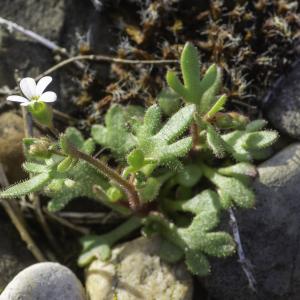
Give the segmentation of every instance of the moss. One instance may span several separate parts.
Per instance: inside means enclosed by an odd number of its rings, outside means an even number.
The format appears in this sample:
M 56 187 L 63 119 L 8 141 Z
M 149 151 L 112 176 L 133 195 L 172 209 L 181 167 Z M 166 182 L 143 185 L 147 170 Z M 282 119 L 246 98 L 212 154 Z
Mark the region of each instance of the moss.
M 123 5 L 132 11 L 136 11 L 136 16 L 125 17 L 116 11 L 117 17 L 123 25 L 121 33 L 119 46 L 115 50 L 119 57 L 135 59 L 163 58 L 167 59 L 178 58 L 185 42 L 190 40 L 199 48 L 203 63 L 202 72 L 212 63 L 216 63 L 223 68 L 225 80 L 224 90 L 233 104 L 240 106 L 240 102 L 253 105 L 258 104 L 257 99 L 261 99 L 268 89 L 296 57 L 296 49 L 294 45 L 299 34 L 298 24 L 299 20 L 299 6 L 297 1 L 274 1 L 270 0 L 248 1 L 227 1 L 214 0 L 204 1 L 201 5 L 196 1 L 126 1 Z M 164 81 L 165 67 L 160 66 L 156 67 L 127 65 L 112 65 L 113 78 L 106 89 L 105 97 L 99 103 L 108 103 L 112 101 L 137 101 L 147 104 L 152 103 L 155 96 L 161 89 Z M 132 3 L 137 6 L 132 7 Z

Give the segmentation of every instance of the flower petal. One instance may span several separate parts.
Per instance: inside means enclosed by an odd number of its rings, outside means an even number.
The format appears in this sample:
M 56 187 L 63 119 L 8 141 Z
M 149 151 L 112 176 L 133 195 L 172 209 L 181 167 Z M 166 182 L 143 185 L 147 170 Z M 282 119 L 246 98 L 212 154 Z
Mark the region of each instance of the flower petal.
M 33 78 L 32 78 L 26 77 L 28 78 L 23 78 L 20 82 L 20 87 L 22 92 L 28 99 L 32 99 L 32 97 L 36 96 L 36 84 Z
M 7 99 L 9 101 L 19 102 L 23 103 L 21 102 L 25 103 L 29 102 L 28 99 L 27 99 L 24 97 L 16 95 L 10 95 L 12 96 L 8 96 Z
M 27 102 L 24 102 L 19 105 L 23 106 L 27 106 L 33 103 L 30 101 Z
M 46 77 L 42 77 L 38 82 L 36 86 L 36 93 L 38 96 L 42 95 L 42 94 L 46 88 L 51 82 L 52 81 L 52 77 L 48 76 L 44 76 Z
M 52 92 L 53 91 L 49 91 L 44 93 L 43 93 L 38 100 L 40 101 L 47 102 L 52 102 L 56 101 L 57 97 L 56 93 Z

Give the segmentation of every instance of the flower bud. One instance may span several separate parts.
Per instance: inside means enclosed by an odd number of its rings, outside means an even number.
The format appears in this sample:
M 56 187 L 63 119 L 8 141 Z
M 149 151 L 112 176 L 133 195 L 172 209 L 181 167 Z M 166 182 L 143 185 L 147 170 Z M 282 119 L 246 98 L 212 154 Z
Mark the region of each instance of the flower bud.
M 236 112 L 221 113 L 219 112 L 215 114 L 214 118 L 214 122 L 217 127 L 223 129 L 243 129 L 247 125 L 249 121 L 248 117 L 245 116 Z
M 34 101 L 27 106 L 28 108 L 28 110 L 32 115 L 35 120 L 41 124 L 51 128 L 53 125 L 52 121 L 53 117 L 52 109 L 44 102 L 38 101 Z
M 49 150 L 51 146 L 51 143 L 47 138 L 43 137 L 44 138 L 36 139 L 29 147 L 28 154 L 34 156 L 38 158 L 44 158 L 42 159 L 50 158 L 51 154 L 51 151 Z

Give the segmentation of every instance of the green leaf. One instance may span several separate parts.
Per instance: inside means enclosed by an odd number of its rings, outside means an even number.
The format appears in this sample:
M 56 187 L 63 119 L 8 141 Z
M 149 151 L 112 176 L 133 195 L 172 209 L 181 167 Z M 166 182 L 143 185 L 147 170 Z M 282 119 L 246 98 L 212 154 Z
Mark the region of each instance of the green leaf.
M 164 240 L 161 240 L 159 252 L 158 254 L 161 258 L 167 262 L 171 263 L 175 263 L 182 259 L 182 258 L 184 255 L 184 253 L 179 247 L 172 243 L 167 240 L 163 239 Z
M 142 151 L 138 149 L 135 149 L 131 151 L 127 157 L 127 161 L 129 165 L 133 167 L 135 169 L 140 169 L 144 164 L 144 155 Z
M 255 166 L 249 163 L 243 162 L 226 167 L 220 168 L 219 167 L 218 171 L 221 175 L 230 176 L 243 175 L 247 176 L 254 177 L 257 175 L 257 171 Z
M 205 255 L 198 251 L 192 250 L 188 250 L 186 253 L 186 257 L 185 262 L 189 271 L 193 274 L 199 276 L 207 276 L 211 272 L 211 268 L 208 260 Z
M 255 132 L 248 133 L 245 137 L 245 140 L 243 146 L 246 149 L 251 149 L 253 150 L 265 148 L 271 146 L 278 138 L 278 134 L 276 131 L 264 130 L 263 131 Z
M 206 218 L 211 212 L 214 214 L 214 217 L 217 217 L 220 209 L 219 204 L 219 200 L 218 196 L 214 191 L 210 190 L 205 190 L 191 199 L 187 201 L 185 201 L 182 205 L 182 210 L 184 211 L 188 211 L 198 215 L 201 215 L 202 218 Z M 205 226 L 207 229 L 212 228 L 217 225 L 216 221 L 218 220 L 212 220 L 212 222 L 209 221 L 210 224 Z
M 109 232 L 105 234 L 101 235 L 90 235 L 82 237 L 80 240 L 82 247 L 82 251 L 79 257 L 78 262 L 79 266 L 85 266 L 90 263 L 93 259 L 98 258 L 104 261 L 108 260 L 111 255 L 111 247 L 117 242 L 141 226 L 141 219 L 137 217 L 131 217 L 123 223 L 116 228 Z
M 101 125 L 92 125 L 91 136 L 96 142 L 102 146 L 110 149 L 114 155 L 118 158 L 124 159 L 126 154 L 135 146 L 135 140 L 132 133 L 130 131 L 130 119 L 134 116 L 129 116 L 127 112 L 125 107 L 118 105 L 112 105 L 108 111 L 105 116 L 105 126 Z
M 236 130 L 232 132 L 224 135 L 222 135 L 222 139 L 226 142 L 226 150 L 232 154 L 234 158 L 238 161 L 242 161 L 244 162 L 259 158 L 259 151 L 264 152 L 265 148 L 270 146 L 276 141 L 278 137 L 278 133 L 274 131 L 262 130 L 264 131 L 249 132 L 240 130 Z
M 220 134 L 209 124 L 207 124 L 207 143 L 209 147 L 213 152 L 215 156 L 219 158 L 223 158 L 224 157 L 226 153 L 225 150 L 226 146 L 224 140 L 222 139 Z
M 60 210 L 66 206 L 72 199 L 79 197 L 86 197 L 92 199 L 98 199 L 97 195 L 94 190 L 95 185 L 101 186 L 104 190 L 108 189 L 109 185 L 107 181 L 95 168 L 91 166 L 87 163 L 83 161 L 79 161 L 76 165 L 63 174 L 64 178 L 68 178 L 72 179 L 76 183 L 71 187 L 64 185 L 59 190 L 55 191 L 51 190 L 47 191 L 47 195 L 52 199 L 48 204 L 48 210 L 54 212 Z M 60 173 L 55 176 L 62 176 Z
M 255 200 L 255 196 L 252 190 L 243 183 L 239 179 L 231 177 L 227 177 L 219 174 L 214 170 L 207 167 L 205 167 L 204 172 L 205 176 L 209 178 L 223 193 L 231 198 L 238 206 L 246 208 L 250 208 L 254 206 Z
M 176 179 L 178 183 L 179 184 L 186 187 L 192 187 L 197 184 L 200 179 L 202 176 L 202 172 L 201 167 L 194 164 L 187 164 L 189 165 L 185 165 L 182 171 L 180 171 L 176 177 Z
M 161 91 L 157 97 L 157 99 L 159 106 L 165 115 L 170 116 L 171 116 L 175 113 L 180 109 L 181 103 L 180 96 L 172 90 L 170 88 L 166 88 Z
M 141 186 L 137 187 L 137 190 L 141 200 L 143 201 L 141 202 L 150 202 L 154 200 L 158 195 L 161 186 L 161 182 L 158 179 L 153 177 L 149 177 L 145 183 Z
M 207 233 L 203 239 L 202 242 L 203 250 L 206 254 L 217 257 L 225 257 L 230 255 L 234 253 L 235 249 L 235 244 L 232 238 L 228 233 L 222 232 L 213 232 L 211 233 Z
M 180 61 L 181 65 L 182 77 L 183 77 L 184 85 L 189 94 L 189 98 L 192 103 L 197 103 L 197 100 L 199 100 L 199 93 L 200 71 L 200 62 L 198 52 L 196 48 L 190 43 L 186 43 L 182 52 Z
M 31 162 L 24 162 L 22 166 L 25 171 L 27 172 L 36 174 L 43 173 L 47 172 L 49 169 L 46 165 L 42 164 L 35 163 Z
M 80 241 L 83 246 L 83 250 L 78 259 L 78 264 L 81 268 L 89 264 L 95 259 L 100 259 L 103 261 L 107 261 L 111 256 L 111 250 L 110 241 L 108 241 L 104 238 L 102 238 L 99 236 L 92 235 L 90 236 L 84 236 Z
M 150 137 L 157 133 L 157 132 L 161 126 L 161 109 L 156 105 L 152 105 L 147 109 L 144 117 L 144 121 L 141 127 L 137 132 L 137 136 L 139 140 L 145 140 Z
M 48 172 L 46 173 L 42 173 L 37 175 L 33 177 L 28 180 L 21 182 L 11 186 L 7 189 L 1 192 L 0 193 L 0 197 L 5 198 L 10 198 L 22 196 L 28 194 L 32 192 L 35 192 L 40 190 L 50 182 L 51 178 L 51 174 L 52 173 Z
M 82 149 L 84 143 L 84 139 L 81 133 L 74 127 L 68 127 L 64 133 L 69 142 L 73 144 L 76 148 L 81 149 Z
M 195 108 L 195 105 L 189 105 L 180 109 L 177 113 L 170 118 L 162 128 L 162 129 L 157 132 L 158 128 L 157 125 L 160 118 L 160 109 L 155 105 L 149 108 L 146 113 L 144 123 L 137 135 L 138 145 L 137 149 L 142 151 L 146 160 L 149 160 L 157 163 L 157 165 L 166 165 L 173 164 L 177 158 L 184 156 L 190 149 L 192 145 L 191 137 L 187 137 L 179 140 L 177 139 L 185 132 L 192 121 Z
M 172 142 L 173 141 L 184 133 L 185 130 L 187 129 L 191 122 L 195 111 L 195 106 L 193 105 L 187 105 L 179 110 L 178 112 L 171 117 L 163 127 L 155 136 L 156 139 L 168 142 Z
M 221 86 L 222 80 L 222 75 L 221 70 L 215 65 L 211 65 L 205 74 L 204 77 L 200 83 L 199 87 L 201 92 L 201 97 L 199 105 L 199 109 L 201 114 L 205 114 L 213 107 L 217 100 L 216 96 Z
M 106 193 L 111 202 L 116 202 L 122 199 L 124 196 L 123 192 L 118 188 L 114 186 L 110 187 L 106 192 Z
M 248 124 L 247 123 L 246 130 L 248 132 L 253 132 L 262 130 L 267 124 L 268 122 L 266 120 L 262 119 L 258 119 L 253 121 Z
M 225 104 L 227 100 L 227 96 L 226 95 L 222 95 L 211 108 L 207 113 L 206 115 L 208 119 L 212 118 L 216 113 L 223 109 Z
M 227 209 L 226 210 L 231 207 L 232 203 L 232 199 L 224 190 L 218 189 L 218 193 L 220 201 L 220 203 L 223 209 Z

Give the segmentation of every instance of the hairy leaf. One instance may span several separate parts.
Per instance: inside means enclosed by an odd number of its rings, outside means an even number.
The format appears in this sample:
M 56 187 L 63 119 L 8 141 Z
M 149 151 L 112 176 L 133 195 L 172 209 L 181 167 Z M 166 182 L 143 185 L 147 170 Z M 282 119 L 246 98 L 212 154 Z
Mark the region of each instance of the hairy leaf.
M 179 137 L 186 131 L 192 120 L 195 107 L 191 105 L 182 108 L 166 122 L 166 124 L 158 131 L 157 124 L 159 124 L 160 114 L 160 110 L 158 106 L 154 105 L 149 108 L 146 113 L 144 123 L 137 135 L 138 145 L 138 149 L 143 152 L 145 159 L 155 161 L 158 165 L 162 164 L 166 165 L 180 157 L 184 156 L 190 149 L 192 145 L 192 141 L 190 137 L 188 137 L 178 140 Z
M 137 112 L 133 110 L 129 114 L 129 110 L 122 106 L 118 105 L 113 105 L 108 111 L 105 116 L 105 126 L 101 125 L 96 125 L 92 126 L 91 134 L 93 138 L 96 142 L 102 146 L 111 150 L 114 155 L 118 158 L 124 159 L 126 154 L 135 146 L 136 142 L 132 133 L 130 127 L 133 123 L 134 117 L 140 117 L 140 115 L 132 115 L 132 113 L 136 114 Z
M 7 189 L 1 192 L 0 193 L 0 197 L 5 198 L 10 198 L 22 196 L 28 194 L 32 192 L 35 192 L 40 190 L 50 182 L 51 178 L 50 172 L 45 172 L 47 173 L 42 173 L 35 176 L 25 181 L 16 184 L 11 186 Z

